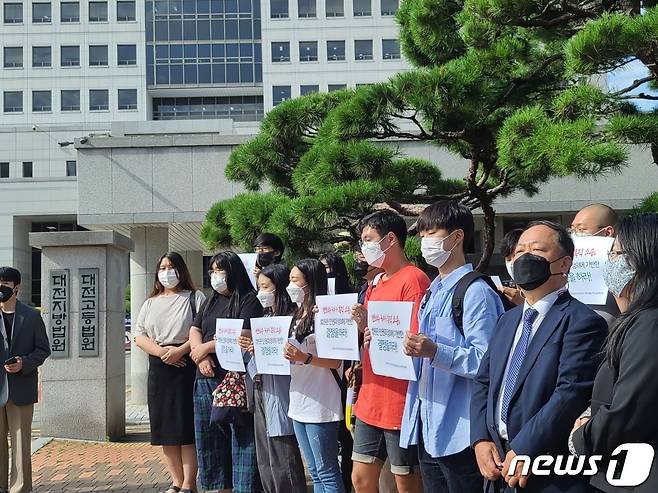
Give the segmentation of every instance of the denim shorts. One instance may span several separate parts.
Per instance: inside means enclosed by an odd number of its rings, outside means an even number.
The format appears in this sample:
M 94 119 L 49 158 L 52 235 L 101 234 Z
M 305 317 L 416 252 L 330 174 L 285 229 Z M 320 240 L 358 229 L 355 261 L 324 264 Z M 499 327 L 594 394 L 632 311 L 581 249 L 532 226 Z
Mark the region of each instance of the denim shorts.
M 354 442 L 352 458 L 353 462 L 372 463 L 379 461 L 383 464 L 388 457 L 392 473 L 401 476 L 411 474 L 418 465 L 417 447 L 414 445 L 407 449 L 400 447 L 400 430 L 387 430 L 366 424 L 357 418 L 355 423 L 354 436 Z

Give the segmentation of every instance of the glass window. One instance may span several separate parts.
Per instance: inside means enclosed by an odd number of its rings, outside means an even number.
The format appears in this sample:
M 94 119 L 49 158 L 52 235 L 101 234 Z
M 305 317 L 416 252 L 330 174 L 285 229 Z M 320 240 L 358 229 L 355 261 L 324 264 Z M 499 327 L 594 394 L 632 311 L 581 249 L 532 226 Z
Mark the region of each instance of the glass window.
M 9 162 L 0 162 L 0 178 L 9 178 L 9 172 L 10 168 L 9 166 Z
M 328 61 L 338 61 L 345 60 L 345 41 L 327 41 L 327 57 Z
M 33 163 L 31 162 L 23 162 L 22 165 L 22 175 L 24 178 L 28 178 L 33 177 Z
M 373 60 L 373 40 L 355 40 L 354 44 L 355 52 L 355 60 Z
M 346 89 L 347 85 L 345 84 L 328 84 L 328 92 L 332 92 L 340 90 Z
M 62 90 L 61 93 L 61 108 L 60 108 L 62 112 L 69 111 L 80 111 L 80 90 Z
M 32 112 L 48 112 L 52 111 L 52 104 L 51 91 L 32 91 Z
M 77 162 L 74 160 L 67 160 L 66 163 L 66 176 L 69 177 L 73 177 L 77 176 Z
M 326 8 L 326 17 L 344 17 L 344 4 L 343 0 L 326 0 L 325 6 Z
M 19 113 L 23 111 L 23 96 L 22 91 L 4 91 L 4 113 Z
M 108 66 L 108 45 L 89 45 L 89 66 Z
M 61 46 L 61 66 L 63 67 L 80 66 L 80 46 Z
M 289 7 L 288 0 L 270 0 L 270 14 L 271 18 L 289 18 Z
M 399 4 L 399 0 L 381 0 L 381 16 L 392 16 L 396 14 L 398 9 Z
M 118 110 L 137 110 L 137 89 L 118 89 Z
M 11 3 L 5 2 L 3 12 L 4 10 L 4 24 L 18 24 L 23 23 L 23 3 Z
M 372 9 L 371 4 L 372 0 L 353 0 L 353 14 L 355 17 L 364 16 L 372 16 Z
M 319 85 L 301 85 L 300 88 L 300 95 L 303 96 L 308 95 L 314 93 L 318 93 L 319 91 Z
M 398 39 L 382 39 L 382 53 L 383 59 L 400 59 L 401 55 L 400 54 L 400 45 Z
M 130 21 L 136 21 L 136 6 L 135 1 L 129 1 L 119 0 L 117 3 L 117 21 L 121 22 Z
M 60 21 L 63 23 L 75 22 L 79 22 L 80 18 L 80 9 L 79 2 L 62 2 L 60 6 Z
M 290 42 L 272 42 L 272 62 L 290 62 Z
M 275 106 L 279 104 L 284 101 L 291 99 L 291 86 L 273 86 L 273 105 Z
M 300 41 L 299 45 L 300 57 L 300 61 L 305 62 L 314 61 L 318 61 L 317 49 L 318 41 Z
M 106 89 L 99 90 L 89 90 L 89 107 L 90 111 L 100 111 L 109 110 L 109 91 Z
M 52 18 L 51 15 L 51 3 L 40 2 L 32 3 L 32 23 L 51 23 Z
M 304 18 L 315 17 L 317 16 L 316 9 L 316 0 L 298 0 L 298 16 Z
M 32 67 L 51 67 L 52 58 L 50 46 L 34 46 L 32 49 Z
M 89 22 L 108 22 L 108 5 L 106 1 L 89 1 Z
M 23 51 L 22 47 L 4 47 L 4 68 L 19 68 L 23 67 Z
M 136 45 L 123 45 L 119 44 L 117 47 L 117 64 L 121 66 L 122 65 L 136 65 Z

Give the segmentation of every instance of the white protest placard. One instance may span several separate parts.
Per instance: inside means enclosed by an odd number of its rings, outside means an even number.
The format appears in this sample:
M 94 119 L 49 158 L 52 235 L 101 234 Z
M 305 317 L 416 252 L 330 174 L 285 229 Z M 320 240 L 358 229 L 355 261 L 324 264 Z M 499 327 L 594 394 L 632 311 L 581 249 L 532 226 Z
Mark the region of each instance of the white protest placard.
M 251 333 L 254 346 L 254 352 L 257 369 L 259 374 L 282 375 L 290 375 L 290 362 L 284 358 L 283 350 L 288 339 L 289 330 L 292 322 L 292 317 L 288 316 L 278 316 L 274 317 L 251 318 Z
M 358 329 L 356 324 L 352 319 L 352 306 L 357 303 L 359 296 L 355 293 L 338 295 L 316 296 L 316 303 L 318 311 L 315 316 L 315 331 L 318 356 L 324 358 L 359 361 L 358 336 Z
M 328 278 L 327 281 L 327 295 L 332 295 L 336 294 L 335 289 L 336 283 L 336 279 L 334 278 Z
M 241 333 L 244 323 L 243 319 L 228 319 L 216 318 L 216 324 L 215 343 L 216 355 L 221 366 L 225 370 L 230 371 L 245 372 L 245 367 L 242 354 L 242 350 L 238 344 L 237 340 Z
M 254 274 L 254 270 L 256 265 L 257 257 L 257 253 L 240 253 L 238 255 L 244 265 L 250 280 L 254 288 L 257 289 L 257 282 L 256 278 Z
M 368 325 L 371 335 L 371 340 L 369 344 L 369 353 L 373 372 L 378 375 L 392 377 L 404 380 L 417 380 L 413 365 L 412 358 L 404 354 L 403 347 L 405 333 L 410 330 L 413 302 L 371 301 L 368 305 Z
M 605 305 L 608 295 L 608 289 L 603 278 L 602 271 L 603 265 L 607 258 L 614 239 L 609 237 L 573 237 L 575 248 L 573 263 L 568 277 L 570 294 L 583 303 L 590 305 Z

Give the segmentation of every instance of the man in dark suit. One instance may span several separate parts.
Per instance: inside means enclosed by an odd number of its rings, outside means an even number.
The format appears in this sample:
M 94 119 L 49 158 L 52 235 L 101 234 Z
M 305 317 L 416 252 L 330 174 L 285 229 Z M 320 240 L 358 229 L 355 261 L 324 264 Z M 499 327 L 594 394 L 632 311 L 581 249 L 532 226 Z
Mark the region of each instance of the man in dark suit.
M 50 354 L 50 347 L 44 323 L 38 311 L 19 302 L 16 298 L 21 281 L 20 271 L 10 267 L 0 267 L 0 306 L 2 314 L 0 318 L 0 484 L 0 491 L 12 493 L 29 493 L 32 489 L 31 452 L 31 429 L 34 403 L 38 400 L 38 368 Z M 11 436 L 12 452 L 11 484 L 9 484 L 9 459 L 7 435 Z
M 568 438 L 574 421 L 588 406 L 595 374 L 599 365 L 601 348 L 607 332 L 606 322 L 589 308 L 573 298 L 566 289 L 567 275 L 572 263 L 574 245 L 569 233 L 561 225 L 546 221 L 539 221 L 530 224 L 518 241 L 513 266 L 514 278 L 525 298 L 525 303 L 503 314 L 500 318 L 475 380 L 470 412 L 471 422 L 471 438 L 480 470 L 484 477 L 511 491 L 515 487 L 522 487 L 528 492 L 548 493 L 555 492 L 586 492 L 587 479 L 570 476 L 522 476 L 522 464 L 510 471 L 511 460 L 518 454 L 533 458 L 543 454 L 568 454 Z

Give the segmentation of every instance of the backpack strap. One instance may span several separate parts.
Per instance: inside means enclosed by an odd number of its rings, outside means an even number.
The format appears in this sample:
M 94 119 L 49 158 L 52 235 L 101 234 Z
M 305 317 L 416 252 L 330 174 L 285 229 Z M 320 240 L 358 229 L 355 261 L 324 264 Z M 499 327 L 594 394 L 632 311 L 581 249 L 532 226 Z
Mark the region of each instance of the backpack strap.
M 452 318 L 462 336 L 464 336 L 463 323 L 464 300 L 467 289 L 472 283 L 479 279 L 481 279 L 486 282 L 488 286 L 492 288 L 496 294 L 498 294 L 498 290 L 495 284 L 490 277 L 478 271 L 472 271 L 463 276 L 457 283 L 452 299 Z
M 191 291 L 189 297 L 189 301 L 192 313 L 192 318 L 193 322 L 196 317 L 197 313 L 196 304 L 196 300 L 195 291 Z

